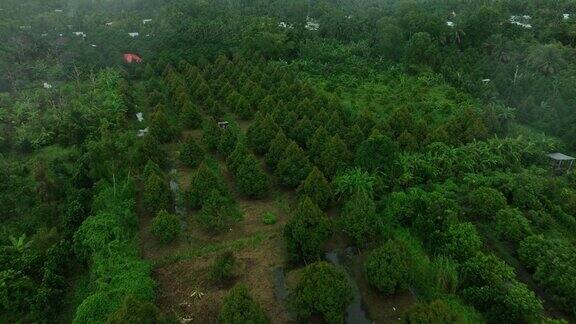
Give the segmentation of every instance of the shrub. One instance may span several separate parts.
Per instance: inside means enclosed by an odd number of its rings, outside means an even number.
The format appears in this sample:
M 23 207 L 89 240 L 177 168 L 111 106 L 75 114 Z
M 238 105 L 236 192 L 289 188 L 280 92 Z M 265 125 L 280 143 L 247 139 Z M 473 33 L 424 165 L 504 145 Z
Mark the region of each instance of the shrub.
M 250 295 L 247 287 L 243 284 L 238 284 L 231 289 L 226 297 L 224 298 L 222 307 L 218 319 L 221 324 L 237 324 L 242 323 L 261 324 L 270 323 L 261 307 L 254 301 Z
M 160 210 L 157 214 L 152 221 L 150 229 L 152 233 L 160 242 L 165 244 L 170 242 L 174 240 L 181 232 L 181 227 L 179 218 L 175 215 L 169 213 L 164 210 Z
M 425 324 L 430 323 L 430 324 L 453 323 L 463 323 L 464 321 L 457 309 L 452 308 L 450 304 L 443 300 L 435 300 L 430 302 L 418 302 L 405 316 L 405 323 L 414 324 Z
M 292 260 L 305 262 L 310 261 L 317 260 L 321 257 L 322 251 L 322 247 L 326 239 L 330 236 L 331 232 L 329 221 L 323 213 L 307 196 L 300 200 L 296 212 L 284 227 L 284 237 L 286 241 L 288 252 Z
M 410 276 L 410 257 L 407 249 L 402 244 L 397 241 L 389 240 L 380 247 L 375 249 L 369 254 L 365 264 L 365 272 L 369 283 L 383 293 L 387 295 L 392 294 L 398 291 L 402 291 L 408 288 Z
M 303 269 L 302 276 L 294 291 L 292 299 L 292 303 L 299 317 L 305 319 L 309 318 L 312 314 L 317 313 L 321 315 L 327 323 L 344 323 L 344 313 L 347 306 L 352 300 L 352 290 L 345 274 L 342 270 L 323 261 L 310 264 Z
M 218 256 L 215 260 L 213 264 L 210 269 L 209 275 L 210 281 L 214 284 L 223 284 L 230 280 L 233 276 L 233 271 L 235 263 L 235 259 L 232 252 L 227 252 Z
M 146 324 L 152 324 L 157 323 L 157 319 L 159 315 L 159 311 L 153 303 L 148 301 L 143 301 L 131 295 L 126 295 L 121 305 L 115 312 L 111 313 L 107 320 L 107 324 L 139 323 Z
M 493 219 L 496 213 L 500 210 L 506 207 L 507 203 L 506 199 L 503 194 L 499 191 L 495 189 L 488 187 L 481 187 L 476 189 L 470 193 L 468 198 L 468 202 L 470 209 L 470 214 L 484 220 Z
M 276 224 L 277 220 L 277 216 L 273 213 L 269 212 L 266 212 L 262 217 L 262 222 L 267 225 L 271 225 Z

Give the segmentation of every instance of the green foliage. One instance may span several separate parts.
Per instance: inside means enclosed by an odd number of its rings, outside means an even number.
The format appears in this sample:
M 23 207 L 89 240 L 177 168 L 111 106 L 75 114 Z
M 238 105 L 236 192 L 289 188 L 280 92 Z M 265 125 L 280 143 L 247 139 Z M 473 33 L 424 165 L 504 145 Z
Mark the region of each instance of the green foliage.
M 138 250 L 136 241 L 137 219 L 134 214 L 135 202 L 135 190 L 132 181 L 127 181 L 114 184 L 101 183 L 93 203 L 92 209 L 95 214 L 86 219 L 74 236 L 75 250 L 83 259 L 91 261 L 91 277 L 94 282 L 107 282 L 107 285 L 95 285 L 95 289 L 81 303 L 76 310 L 73 323 L 104 322 L 112 313 L 118 309 L 126 295 L 131 295 L 143 301 L 152 301 L 154 297 L 154 283 L 150 276 L 151 266 L 138 259 Z
M 255 159 L 253 155 L 247 155 L 239 165 L 236 173 L 235 174 L 236 184 L 240 193 L 250 198 L 261 198 L 268 194 L 270 187 L 270 183 L 268 177 L 261 168 L 259 161 Z
M 157 320 L 159 316 L 159 312 L 155 305 L 152 302 L 140 300 L 132 295 L 126 295 L 120 306 L 115 312 L 111 313 L 106 322 L 108 324 L 136 323 L 149 324 L 157 323 Z
M 345 172 L 334 179 L 333 183 L 335 192 L 338 196 L 343 197 L 349 197 L 353 195 L 358 192 L 372 193 L 376 182 L 376 178 L 368 173 L 358 168 L 353 169 Z
M 405 315 L 404 322 L 412 324 L 429 324 L 452 323 L 463 323 L 465 322 L 459 309 L 455 309 L 449 302 L 440 299 L 429 302 L 419 302 Z
M 350 159 L 351 155 L 347 148 L 345 143 L 341 139 L 338 135 L 334 135 L 326 144 L 320 155 L 320 158 L 318 162 L 319 167 L 328 178 L 332 178 L 338 174 L 344 171 L 349 164 Z
M 332 198 L 331 186 L 325 178 L 321 171 L 317 167 L 313 167 L 311 171 L 306 178 L 300 185 L 297 189 L 297 193 L 300 198 L 306 196 L 310 198 L 318 207 L 324 210 L 328 207 L 331 202 Z
M 277 221 L 277 217 L 274 213 L 270 212 L 266 212 L 262 217 L 262 222 L 267 225 L 272 225 L 276 224 Z
M 157 106 L 155 112 L 151 115 L 149 136 L 152 136 L 156 138 L 162 143 L 168 142 L 172 140 L 176 134 L 175 130 L 168 120 L 165 112 L 163 106 Z
M 283 158 L 279 161 L 274 174 L 278 179 L 281 184 L 287 187 L 296 187 L 304 180 L 311 170 L 311 166 L 309 161 L 303 150 L 293 141 L 287 145 L 283 154 Z
M 286 241 L 289 256 L 294 261 L 302 261 L 307 262 L 317 260 L 322 256 L 322 248 L 325 241 L 331 234 L 331 230 L 329 222 L 327 218 L 319 208 L 313 203 L 311 199 L 307 197 L 303 197 L 300 201 L 296 210 L 292 217 L 284 227 L 284 237 Z
M 168 213 L 164 210 L 160 210 L 157 214 L 153 219 L 151 225 L 150 230 L 155 237 L 162 243 L 166 244 L 172 241 L 180 235 L 181 231 L 180 219 L 176 215 Z
M 462 261 L 466 260 L 474 256 L 478 252 L 479 252 L 482 246 L 482 241 L 478 235 L 475 227 L 472 223 L 467 222 L 463 223 L 459 223 L 451 225 L 448 230 L 447 234 L 445 238 L 445 243 L 442 249 L 443 253 L 457 260 Z
M 498 238 L 515 243 L 518 243 L 526 237 L 532 234 L 532 232 L 529 221 L 524 216 L 518 209 L 506 208 L 507 209 L 502 209 L 496 213 L 495 220 L 495 228 Z
M 0 272 L 0 309 L 4 313 L 14 312 L 14 313 L 27 311 L 32 301 L 34 290 L 35 289 L 33 281 L 25 275 L 19 272 L 12 270 L 5 270 Z
M 248 145 L 258 154 L 263 155 L 268 152 L 271 144 L 279 130 L 279 128 L 269 114 L 262 114 L 259 112 L 256 116 L 254 122 L 251 124 L 246 133 L 247 141 Z
M 380 171 L 384 172 L 388 172 L 397 159 L 397 155 L 398 149 L 395 143 L 389 138 L 376 132 L 372 134 L 369 138 L 363 141 L 356 150 L 356 154 L 355 161 L 356 165 L 370 172 Z
M 215 150 L 220 142 L 221 134 L 221 130 L 218 126 L 217 122 L 214 118 L 210 117 L 204 121 L 202 129 L 203 129 L 203 141 L 206 147 L 210 150 Z
M 214 284 L 223 284 L 231 280 L 233 276 L 233 272 L 235 264 L 235 258 L 232 252 L 225 252 L 217 257 L 212 265 L 210 269 L 209 274 L 210 281 Z
M 558 239 L 547 239 L 540 235 L 534 235 L 526 237 L 521 243 L 518 250 L 519 258 L 526 267 L 534 273 L 534 279 L 551 293 L 555 301 L 564 309 L 568 311 L 573 310 L 576 304 L 575 282 L 572 278 L 576 273 L 576 249 L 570 244 L 564 240 Z
M 204 158 L 205 153 L 201 147 L 196 142 L 193 137 L 189 136 L 186 140 L 181 146 L 180 155 L 179 157 L 181 162 L 185 165 L 191 168 L 196 168 L 201 163 Z
M 310 159 L 315 163 L 317 163 L 320 161 L 321 155 L 326 145 L 330 139 L 330 135 L 326 129 L 321 125 L 316 129 L 316 130 L 312 136 L 307 144 Z
M 164 177 L 164 174 L 158 164 L 154 162 L 155 161 L 149 159 L 146 164 L 143 170 L 142 175 L 142 179 L 147 179 L 153 176 L 154 175 L 158 176 L 162 178 Z
M 284 159 L 284 154 L 289 142 L 283 131 L 279 131 L 274 138 L 270 144 L 270 148 L 268 152 L 265 157 L 266 162 L 271 168 L 276 169 L 279 162 Z
M 347 306 L 352 300 L 352 290 L 345 274 L 341 269 L 322 261 L 310 264 L 303 269 L 301 278 L 292 295 L 292 303 L 296 312 L 301 319 L 305 320 L 315 313 L 320 314 L 327 323 L 344 323 L 344 313 Z
M 242 217 L 241 213 L 238 208 L 228 197 L 224 196 L 216 189 L 211 189 L 202 201 L 202 207 L 197 216 L 198 222 L 205 231 L 215 234 L 227 229 L 236 221 L 240 220 Z
M 484 220 L 493 219 L 498 211 L 505 208 L 507 205 L 506 199 L 502 193 L 495 189 L 487 187 L 481 187 L 471 192 L 468 198 L 468 203 L 470 207 L 471 211 L 470 212 L 472 215 Z
M 220 136 L 219 141 L 217 145 L 217 149 L 219 153 L 226 157 L 230 155 L 233 151 L 240 140 L 240 131 L 236 125 L 231 125 L 226 128 L 219 131 L 221 132 Z
M 189 102 L 187 102 L 182 106 L 180 116 L 182 123 L 185 128 L 197 129 L 197 128 L 201 127 L 202 123 L 202 117 L 196 106 Z
M 223 304 L 218 319 L 220 323 L 227 324 L 247 323 L 258 324 L 270 323 L 266 315 L 262 309 L 253 299 L 250 295 L 247 287 L 243 284 L 238 284 L 233 287 L 223 301 Z
M 381 292 L 386 295 L 392 294 L 399 291 L 403 291 L 408 288 L 410 277 L 410 257 L 406 248 L 399 241 L 389 240 L 371 252 L 366 260 L 365 267 L 365 271 L 367 279 L 370 284 Z
M 224 181 L 218 171 L 210 167 L 206 162 L 202 162 L 196 171 L 194 171 L 191 177 L 190 186 L 187 192 L 187 197 L 188 205 L 192 208 L 198 208 L 202 207 L 210 194 L 212 190 L 216 190 L 221 196 L 228 197 L 229 194 Z
M 153 175 L 146 179 L 144 186 L 142 200 L 143 204 L 147 212 L 151 214 L 156 214 L 158 211 L 163 210 L 169 211 L 173 210 L 173 200 L 172 193 L 167 183 L 164 179 L 157 175 Z
M 383 225 L 377 214 L 376 205 L 369 193 L 364 191 L 358 191 L 352 195 L 348 201 L 344 205 L 339 215 L 341 224 L 345 233 L 349 235 L 357 246 L 365 246 L 371 243 L 378 242 L 383 229 Z

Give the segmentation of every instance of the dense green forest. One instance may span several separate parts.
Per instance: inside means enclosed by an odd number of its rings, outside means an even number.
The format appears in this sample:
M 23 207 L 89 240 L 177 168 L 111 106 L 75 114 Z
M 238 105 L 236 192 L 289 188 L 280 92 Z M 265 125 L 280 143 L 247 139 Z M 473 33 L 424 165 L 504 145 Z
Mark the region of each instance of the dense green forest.
M 0 0 L 0 323 L 486 323 L 571 323 L 576 321 L 576 172 L 567 165 L 550 164 L 549 153 L 576 155 L 576 2 L 568 0 L 445 0 Z

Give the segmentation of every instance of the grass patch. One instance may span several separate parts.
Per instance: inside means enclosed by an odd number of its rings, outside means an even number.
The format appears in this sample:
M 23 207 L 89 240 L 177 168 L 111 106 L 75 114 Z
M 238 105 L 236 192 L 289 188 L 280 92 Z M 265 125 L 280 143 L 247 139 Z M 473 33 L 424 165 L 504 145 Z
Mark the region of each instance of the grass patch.
M 226 251 L 237 251 L 246 248 L 254 248 L 260 245 L 264 241 L 269 239 L 276 235 L 275 233 L 263 234 L 265 233 L 257 233 L 250 236 L 234 240 L 222 242 L 214 244 L 209 244 L 195 248 L 183 250 L 167 256 L 153 262 L 152 264 L 154 268 L 159 268 L 174 263 L 185 260 L 191 260 L 208 254 Z
M 262 217 L 262 222 L 267 225 L 272 225 L 276 224 L 277 221 L 277 217 L 274 213 L 270 212 L 266 212 Z

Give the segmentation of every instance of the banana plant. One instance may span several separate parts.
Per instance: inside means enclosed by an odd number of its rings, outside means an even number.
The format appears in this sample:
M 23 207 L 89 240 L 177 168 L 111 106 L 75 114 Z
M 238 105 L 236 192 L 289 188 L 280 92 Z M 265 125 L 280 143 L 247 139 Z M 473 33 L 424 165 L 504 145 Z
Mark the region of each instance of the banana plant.
M 9 239 L 11 244 L 9 247 L 19 252 L 20 253 L 22 253 L 31 246 L 32 242 L 31 240 L 26 241 L 26 234 L 23 234 L 17 238 L 11 235 L 10 234 Z

